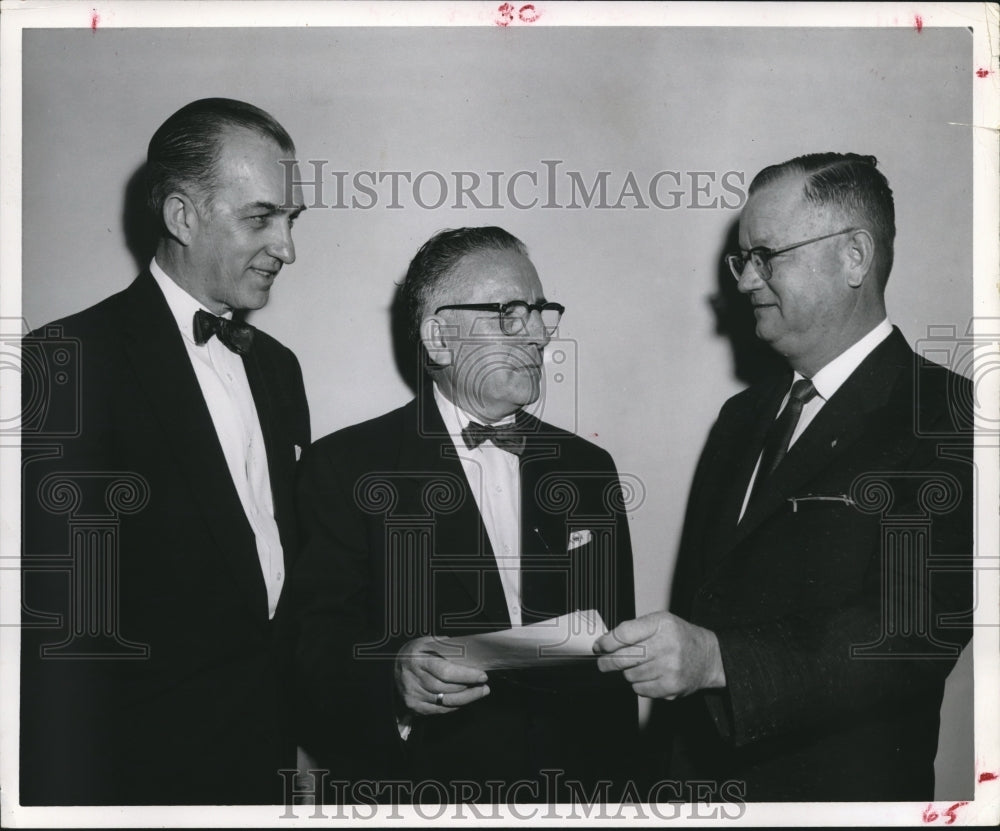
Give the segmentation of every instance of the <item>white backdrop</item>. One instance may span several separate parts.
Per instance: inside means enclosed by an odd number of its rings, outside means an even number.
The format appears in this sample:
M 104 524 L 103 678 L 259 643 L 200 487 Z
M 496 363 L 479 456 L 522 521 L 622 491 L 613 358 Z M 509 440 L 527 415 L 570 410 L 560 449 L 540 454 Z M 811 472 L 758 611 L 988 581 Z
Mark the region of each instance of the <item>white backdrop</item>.
M 549 298 L 567 306 L 549 368 L 547 417 L 612 451 L 621 472 L 642 480 L 646 501 L 631 515 L 639 613 L 664 607 L 688 488 L 699 449 L 722 402 L 743 387 L 707 299 L 718 289 L 719 258 L 750 178 L 763 166 L 806 152 L 833 150 L 875 154 L 896 195 L 898 236 L 888 300 L 891 318 L 913 344 L 936 325 L 965 331 L 972 315 L 972 136 L 972 72 L 972 37 L 966 29 L 552 28 L 476 28 L 55 29 L 25 31 L 23 42 L 23 316 L 31 328 L 80 309 L 128 285 L 138 270 L 123 229 L 126 190 L 153 132 L 166 116 L 192 99 L 213 95 L 246 99 L 273 113 L 293 135 L 301 160 L 322 162 L 322 189 L 306 188 L 307 211 L 296 225 L 297 262 L 283 270 L 267 307 L 252 320 L 293 349 L 302 362 L 316 437 L 397 406 L 411 395 L 393 360 L 388 309 L 397 282 L 419 245 L 440 228 L 498 223 L 526 242 Z M 950 680 L 939 766 L 939 796 L 954 800 L 972 795 L 971 675 L 966 664 Z M 436 175 L 424 176 L 421 192 L 400 178 L 398 207 L 391 207 L 390 182 L 377 183 L 374 207 L 349 207 L 372 200 L 352 184 L 360 171 L 442 174 L 450 190 L 443 206 L 431 210 L 439 191 Z M 610 206 L 633 174 L 647 207 L 627 195 L 620 207 L 571 207 L 571 170 L 589 190 L 604 170 Z M 491 204 L 490 171 L 502 182 L 497 208 L 456 208 L 455 172 L 480 176 L 479 200 Z M 678 174 L 659 178 L 659 207 L 647 199 L 650 180 L 661 170 Z M 516 171 L 535 172 L 518 178 L 512 199 L 505 189 Z M 545 175 L 555 169 L 556 194 L 550 199 Z M 521 210 L 513 203 L 538 197 L 536 207 Z

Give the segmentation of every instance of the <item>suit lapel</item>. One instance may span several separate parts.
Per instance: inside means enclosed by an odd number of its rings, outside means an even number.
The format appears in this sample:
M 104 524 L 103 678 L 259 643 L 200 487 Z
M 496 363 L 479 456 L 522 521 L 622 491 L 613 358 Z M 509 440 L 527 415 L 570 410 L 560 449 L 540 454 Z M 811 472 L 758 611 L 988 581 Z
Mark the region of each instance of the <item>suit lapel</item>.
M 757 406 L 753 410 L 752 417 L 744 426 L 746 438 L 742 443 L 744 450 L 735 457 L 740 461 L 734 466 L 735 480 L 739 485 L 731 490 L 730 502 L 726 507 L 723 522 L 718 525 L 722 530 L 732 531 L 740 521 L 740 514 L 746 495 L 746 491 L 763 448 L 768 432 L 776 417 L 781 403 L 788 391 L 790 384 L 790 376 L 786 376 L 767 390 Z
M 784 509 L 788 500 L 849 450 L 867 431 L 871 430 L 880 410 L 885 409 L 902 370 L 912 358 L 912 353 L 898 330 L 894 330 L 859 366 L 823 407 L 796 442 L 774 474 L 763 484 L 760 492 L 751 504 L 730 542 L 730 547 L 737 545 L 776 511 Z
M 494 628 L 510 627 L 510 620 L 492 546 L 461 463 L 435 403 L 430 382 L 424 384 L 404 420 L 399 470 L 413 476 L 412 490 L 405 502 L 415 514 L 427 514 L 426 488 L 430 479 L 440 474 L 446 488 L 453 487 L 460 490 L 454 501 L 458 503 L 456 510 L 433 510 L 434 547 L 431 553 L 434 592 L 443 592 L 449 582 L 467 597 L 459 605 L 466 610 L 476 610 L 468 616 L 468 623 L 488 623 Z M 441 624 L 441 605 L 435 601 L 432 610 L 435 628 Z
M 571 604 L 567 546 L 567 515 L 573 507 L 567 502 L 565 512 L 561 510 L 560 497 L 581 486 L 579 478 L 571 481 L 565 476 L 547 480 L 548 475 L 566 470 L 566 461 L 562 457 L 562 447 L 556 435 L 546 431 L 546 425 L 530 414 L 520 411 L 517 415 L 517 428 L 526 435 L 525 448 L 520 461 L 520 539 L 522 623 L 528 624 L 570 611 Z M 557 494 L 542 492 L 544 483 L 551 483 L 561 491 Z M 573 494 L 578 504 L 580 494 Z
M 295 555 L 296 538 L 292 532 L 294 527 L 294 512 L 293 493 L 284 485 L 293 481 L 294 457 L 279 442 L 280 435 L 276 427 L 277 416 L 275 409 L 276 392 L 279 388 L 278 380 L 275 376 L 276 369 L 263 353 L 266 346 L 258 339 L 258 344 L 242 359 L 246 372 L 264 442 L 275 517 L 287 568 Z
M 712 463 L 713 473 L 709 480 L 719 487 L 719 501 L 708 503 L 710 512 L 703 520 L 705 530 L 703 544 L 706 563 L 710 565 L 720 559 L 732 545 L 738 528 L 739 517 L 750 479 L 761 452 L 768 429 L 775 418 L 780 404 L 790 385 L 790 376 L 781 376 L 758 391 L 747 391 L 750 396 L 742 406 L 739 414 L 730 425 L 721 445 L 716 449 Z
M 152 404 L 151 411 L 170 450 L 181 479 L 186 482 L 203 519 L 242 590 L 252 614 L 266 623 L 267 600 L 253 535 L 234 485 L 208 409 L 176 323 L 163 296 L 151 275 L 145 271 L 126 291 L 130 311 L 123 323 L 126 353 L 131 361 L 138 384 Z M 151 430 L 150 441 L 159 440 Z

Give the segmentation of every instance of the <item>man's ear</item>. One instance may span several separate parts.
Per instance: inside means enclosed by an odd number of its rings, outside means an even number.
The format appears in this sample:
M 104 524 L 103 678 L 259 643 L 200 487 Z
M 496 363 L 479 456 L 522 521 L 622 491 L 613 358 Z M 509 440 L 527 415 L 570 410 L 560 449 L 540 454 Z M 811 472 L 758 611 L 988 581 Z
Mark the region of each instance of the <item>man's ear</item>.
M 847 270 L 847 283 L 852 288 L 859 288 L 872 270 L 875 258 L 875 244 L 871 235 L 866 229 L 859 229 L 847 236 L 847 243 L 844 250 Z
M 185 246 L 190 244 L 197 228 L 198 218 L 197 209 L 190 197 L 180 192 L 171 193 L 165 200 L 162 211 L 162 219 L 167 232 Z
M 420 338 L 430 360 L 439 367 L 449 366 L 453 363 L 454 357 L 450 342 L 449 327 L 441 317 L 432 314 L 422 320 L 420 328 Z

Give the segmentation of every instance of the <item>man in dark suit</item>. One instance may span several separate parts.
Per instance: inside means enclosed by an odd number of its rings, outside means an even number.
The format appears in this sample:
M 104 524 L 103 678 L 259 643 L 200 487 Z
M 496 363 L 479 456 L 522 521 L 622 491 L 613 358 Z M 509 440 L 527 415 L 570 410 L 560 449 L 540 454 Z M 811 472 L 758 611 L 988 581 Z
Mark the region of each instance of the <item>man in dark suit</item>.
M 150 141 L 147 163 L 149 202 L 161 232 L 153 261 L 127 289 L 84 311 L 40 329 L 24 342 L 26 365 L 58 370 L 34 387 L 25 371 L 23 498 L 25 524 L 21 709 L 21 802 L 38 805 L 280 803 L 284 793 L 278 769 L 295 764 L 284 689 L 288 676 L 279 630 L 285 577 L 297 548 L 292 486 L 297 448 L 309 444 L 309 417 L 298 360 L 286 347 L 240 320 L 245 311 L 262 307 L 281 268 L 295 261 L 291 230 L 301 202 L 289 199 L 281 160 L 294 159 L 294 145 L 283 127 L 259 107 L 227 99 L 205 99 L 188 104 L 165 121 Z
M 626 622 L 597 642 L 602 671 L 622 670 L 638 695 L 676 701 L 658 704 L 655 720 L 669 723 L 673 737 L 669 776 L 685 780 L 732 781 L 750 801 L 930 800 L 943 684 L 971 630 L 972 481 L 969 382 L 916 356 L 885 316 L 884 290 L 892 262 L 894 211 L 891 190 L 872 157 L 824 152 L 764 169 L 752 182 L 740 224 L 740 252 L 727 258 L 737 281 L 753 305 L 757 334 L 788 360 L 794 374 L 755 385 L 726 403 L 708 438 L 692 484 L 675 581 L 672 610 Z
M 564 309 L 545 300 L 539 278 L 521 242 L 500 228 L 468 228 L 438 233 L 413 258 L 400 292 L 415 346 L 422 351 L 428 373 L 415 400 L 395 411 L 319 440 L 304 458 L 300 497 L 307 540 L 293 588 L 300 628 L 297 665 L 312 713 L 301 741 L 338 780 L 374 779 L 373 789 L 384 801 L 543 802 L 584 788 L 606 798 L 625 778 L 638 716 L 635 698 L 622 679 L 601 677 L 592 659 L 564 667 L 487 672 L 452 661 L 436 638 L 508 629 L 580 610 L 597 609 L 609 627 L 635 614 L 631 554 L 624 500 L 613 461 L 605 451 L 524 411 L 540 397 L 542 356 Z

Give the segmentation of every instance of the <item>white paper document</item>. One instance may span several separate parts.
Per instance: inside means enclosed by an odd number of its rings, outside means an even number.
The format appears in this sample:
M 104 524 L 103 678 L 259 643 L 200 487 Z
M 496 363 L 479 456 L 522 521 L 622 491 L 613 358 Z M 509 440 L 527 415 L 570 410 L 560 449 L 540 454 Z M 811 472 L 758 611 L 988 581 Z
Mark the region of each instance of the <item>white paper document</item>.
M 573 660 L 596 659 L 591 647 L 597 638 L 606 632 L 607 628 L 599 612 L 592 610 L 574 612 L 528 625 L 495 632 L 449 638 L 439 638 L 437 642 L 442 656 L 461 664 L 487 670 L 550 666 Z

